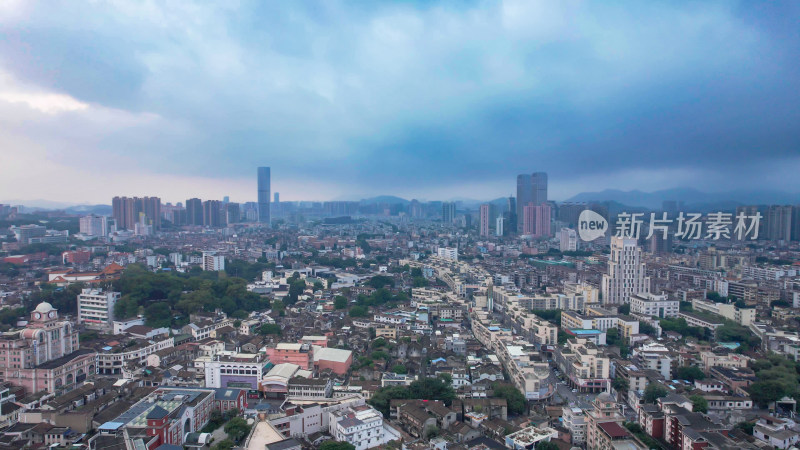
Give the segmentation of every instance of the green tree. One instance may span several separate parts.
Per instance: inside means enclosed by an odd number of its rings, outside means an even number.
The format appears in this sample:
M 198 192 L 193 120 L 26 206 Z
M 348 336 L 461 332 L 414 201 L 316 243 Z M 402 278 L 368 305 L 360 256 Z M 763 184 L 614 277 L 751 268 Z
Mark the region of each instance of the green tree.
M 508 413 L 516 415 L 524 414 L 526 410 L 527 402 L 525 398 L 519 390 L 513 385 L 505 383 L 496 383 L 493 384 L 494 397 L 497 397 L 506 399 Z
M 541 441 L 535 445 L 535 449 L 538 450 L 559 450 L 560 448 L 555 443 L 548 441 Z
M 153 303 L 146 307 L 144 313 L 146 325 L 154 328 L 169 327 L 172 321 L 172 314 L 168 303 L 164 302 L 156 302 L 158 303 Z
M 678 368 L 676 372 L 676 377 L 682 380 L 686 380 L 690 382 L 694 382 L 696 380 L 701 380 L 705 378 L 705 374 L 699 367 L 695 366 L 684 366 Z
M 348 299 L 343 296 L 339 295 L 334 298 L 334 305 L 336 309 L 344 309 L 346 308 L 348 303 Z
M 646 322 L 640 321 L 639 324 L 639 329 L 640 333 L 648 335 L 652 337 L 656 336 L 657 332 L 656 328 Z
M 363 306 L 359 306 L 357 305 L 352 307 L 351 307 L 349 311 L 349 316 L 355 318 L 362 317 L 366 317 L 367 315 L 367 308 Z
M 618 391 L 623 390 L 628 390 L 629 386 L 629 385 L 628 381 L 623 378 L 619 377 L 616 377 L 613 381 L 612 383 L 612 387 L 616 390 Z
M 645 389 L 643 398 L 645 403 L 656 403 L 657 400 L 668 395 L 668 391 L 666 387 L 659 383 L 653 382 L 648 385 Z
M 235 447 L 235 443 L 229 439 L 225 439 L 217 443 L 212 446 L 212 450 L 231 450 Z
M 561 310 L 556 309 L 554 310 L 531 310 L 537 316 L 552 323 L 559 325 L 561 324 Z
M 271 324 L 262 324 L 259 330 L 259 334 L 264 335 L 281 335 L 282 331 L 280 326 L 276 324 Z
M 706 399 L 700 395 L 692 395 L 688 398 L 690 399 L 693 405 L 693 412 L 708 413 L 708 403 Z
M 289 287 L 288 294 L 284 301 L 287 305 L 292 305 L 298 301 L 300 295 L 302 295 L 306 287 L 306 281 L 297 277 L 293 276 L 293 277 L 289 279 Z
M 382 275 L 378 275 L 373 277 L 367 281 L 366 285 L 370 286 L 376 289 L 380 289 L 387 286 L 392 287 L 394 286 L 394 278 L 387 276 Z
M 745 434 L 752 435 L 753 435 L 753 432 L 755 424 L 756 423 L 744 421 L 737 424 L 736 424 L 734 428 L 742 430 Z
M 397 364 L 392 367 L 391 371 L 394 373 L 399 374 L 405 374 L 407 373 L 407 369 L 404 365 L 400 364 Z
M 618 346 L 622 343 L 619 336 L 619 332 L 617 328 L 609 328 L 606 332 L 606 341 L 608 345 L 613 346 Z
M 630 314 L 630 304 L 623 304 L 618 307 L 618 310 L 619 314 Z
M 238 443 L 249 433 L 250 427 L 245 419 L 240 417 L 234 417 L 225 424 L 224 430 L 233 441 Z
M 789 392 L 786 385 L 776 380 L 756 381 L 747 388 L 751 398 L 754 402 L 763 408 L 768 407 L 769 404 L 786 396 Z
M 355 446 L 351 444 L 345 442 L 341 442 L 329 440 L 322 443 L 319 448 L 321 450 L 355 450 Z

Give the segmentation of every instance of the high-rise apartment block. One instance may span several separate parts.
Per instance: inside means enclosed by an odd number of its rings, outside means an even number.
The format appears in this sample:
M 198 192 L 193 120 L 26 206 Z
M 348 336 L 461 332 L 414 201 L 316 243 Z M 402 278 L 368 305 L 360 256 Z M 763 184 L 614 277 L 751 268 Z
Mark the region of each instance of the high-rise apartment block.
M 270 207 L 271 174 L 270 167 L 258 167 L 257 172 L 257 183 L 258 217 L 258 222 L 269 225 L 271 220 Z
M 490 228 L 489 224 L 490 222 L 490 217 L 491 205 L 487 204 L 480 205 L 480 213 L 479 230 L 481 236 L 489 236 L 489 232 Z
M 454 222 L 456 211 L 456 206 L 454 202 L 442 202 L 442 219 L 443 223 L 447 224 L 451 224 Z
M 767 233 L 766 238 L 773 241 L 790 241 L 792 237 L 792 224 L 793 208 L 789 205 L 771 205 L 767 210 L 766 220 L 767 224 Z
M 218 200 L 207 200 L 202 203 L 203 207 L 203 226 L 210 227 L 219 227 L 223 225 L 224 218 L 223 211 L 223 203 Z
M 617 305 L 630 303 L 630 297 L 634 294 L 646 294 L 650 292 L 650 279 L 646 274 L 646 268 L 642 258 L 642 250 L 637 244 L 636 239 L 618 237 L 611 237 L 611 252 L 608 263 L 608 273 L 603 275 L 602 284 L 602 303 Z
M 78 322 L 89 328 L 111 331 L 113 329 L 114 313 L 114 306 L 121 296 L 120 292 L 105 292 L 101 289 L 91 288 L 87 288 L 82 290 L 77 299 L 78 305 Z
M 192 198 L 187 200 L 186 201 L 186 222 L 188 225 L 201 226 L 203 225 L 203 204 L 201 199 L 197 198 Z
M 536 205 L 532 203 L 526 205 L 523 211 L 523 234 L 531 236 L 535 238 L 540 237 L 549 237 L 551 234 L 551 207 L 547 204 L 542 204 Z
M 117 196 L 112 199 L 112 216 L 115 220 L 118 228 L 121 229 L 134 230 L 137 223 L 152 226 L 155 231 L 161 229 L 161 200 L 157 197 L 121 197 Z
M 524 209 L 528 204 L 539 205 L 547 202 L 547 190 L 548 178 L 546 173 L 542 172 L 537 172 L 532 174 L 524 174 L 518 175 L 517 180 L 516 214 L 518 219 L 517 232 L 524 233 L 524 221 L 519 220 L 524 214 Z

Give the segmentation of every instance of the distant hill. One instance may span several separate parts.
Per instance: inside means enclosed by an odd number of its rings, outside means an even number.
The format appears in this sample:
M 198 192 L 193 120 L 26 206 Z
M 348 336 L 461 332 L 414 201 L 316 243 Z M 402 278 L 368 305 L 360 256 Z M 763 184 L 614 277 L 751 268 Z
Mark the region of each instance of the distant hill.
M 360 200 L 360 203 L 365 204 L 387 203 L 390 204 L 401 204 L 406 205 L 410 203 L 410 201 L 396 196 L 388 195 L 382 195 Z
M 597 192 L 587 192 L 578 194 L 566 200 L 572 202 L 603 202 L 610 201 L 626 205 L 642 207 L 652 209 L 660 209 L 664 201 L 671 200 L 684 203 L 685 207 L 692 207 L 698 210 L 728 210 L 740 205 L 775 204 L 795 204 L 800 203 L 800 194 L 795 194 L 777 191 L 733 191 L 717 193 L 708 193 L 689 188 L 675 188 L 649 192 L 644 192 L 639 190 L 625 191 L 609 189 Z
M 67 212 L 75 214 L 91 214 L 111 216 L 112 214 L 112 205 L 78 205 L 70 207 L 63 209 Z

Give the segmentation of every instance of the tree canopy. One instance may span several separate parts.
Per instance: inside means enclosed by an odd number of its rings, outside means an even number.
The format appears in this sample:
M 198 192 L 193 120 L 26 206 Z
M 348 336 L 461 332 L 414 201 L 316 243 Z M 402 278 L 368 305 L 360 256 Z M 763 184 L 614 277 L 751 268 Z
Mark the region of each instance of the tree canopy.
M 659 383 L 653 382 L 648 385 L 645 389 L 643 398 L 645 403 L 656 403 L 657 400 L 668 395 L 668 391 L 666 387 Z
M 368 402 L 383 413 L 386 418 L 389 414 L 389 404 L 392 399 L 415 399 L 442 400 L 448 407 L 455 398 L 455 392 L 450 383 L 442 378 L 439 377 L 435 378 L 426 378 L 412 382 L 408 387 L 392 386 L 379 389 Z
M 505 383 L 496 383 L 493 384 L 494 396 L 506 399 L 508 413 L 516 415 L 524 414 L 526 411 L 526 406 L 527 402 L 523 394 L 513 385 Z

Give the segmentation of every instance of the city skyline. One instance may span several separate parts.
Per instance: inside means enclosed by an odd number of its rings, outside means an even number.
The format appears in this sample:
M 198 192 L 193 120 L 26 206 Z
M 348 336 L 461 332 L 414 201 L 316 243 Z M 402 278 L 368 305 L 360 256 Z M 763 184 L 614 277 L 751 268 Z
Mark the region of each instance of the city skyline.
M 742 3 L 592 5 L 509 2 L 493 4 L 388 4 L 361 6 L 331 3 L 315 12 L 303 5 L 278 8 L 247 3 L 239 8 L 209 4 L 141 5 L 135 3 L 52 5 L 12 1 L 0 9 L 0 125 L 5 169 L 0 186 L 5 201 L 47 198 L 68 203 L 99 203 L 105 201 L 96 186 L 115 186 L 115 192 L 179 199 L 185 197 L 252 199 L 252 168 L 267 162 L 282 173 L 271 186 L 287 200 L 361 198 L 377 193 L 413 198 L 498 198 L 514 192 L 507 180 L 526 166 L 551 174 L 550 197 L 560 199 L 597 188 L 654 190 L 686 186 L 713 192 L 759 188 L 800 192 L 798 108 L 797 3 L 775 1 L 755 10 Z M 70 25 L 75 17 L 94 17 L 77 30 Z

